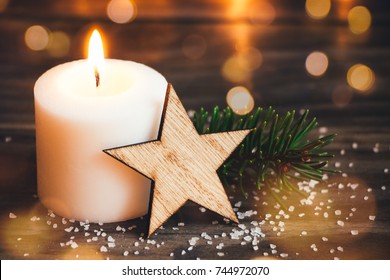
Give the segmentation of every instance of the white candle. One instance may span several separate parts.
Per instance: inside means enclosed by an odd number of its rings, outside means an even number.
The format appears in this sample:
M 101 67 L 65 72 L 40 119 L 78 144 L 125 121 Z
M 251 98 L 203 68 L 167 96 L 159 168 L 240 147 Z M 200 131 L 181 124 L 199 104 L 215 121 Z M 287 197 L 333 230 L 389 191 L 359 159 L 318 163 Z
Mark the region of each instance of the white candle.
M 130 168 L 103 153 L 103 149 L 151 140 L 157 137 L 167 84 L 165 78 L 156 71 L 142 64 L 129 61 L 107 59 L 92 66 L 86 59 L 63 64 L 50 69 L 39 78 L 34 88 L 35 104 L 37 160 L 38 194 L 41 201 L 47 208 L 64 217 L 93 222 L 116 222 L 138 217 L 147 214 L 150 191 L 150 181 Z M 97 88 L 94 70 L 99 70 L 100 84 Z

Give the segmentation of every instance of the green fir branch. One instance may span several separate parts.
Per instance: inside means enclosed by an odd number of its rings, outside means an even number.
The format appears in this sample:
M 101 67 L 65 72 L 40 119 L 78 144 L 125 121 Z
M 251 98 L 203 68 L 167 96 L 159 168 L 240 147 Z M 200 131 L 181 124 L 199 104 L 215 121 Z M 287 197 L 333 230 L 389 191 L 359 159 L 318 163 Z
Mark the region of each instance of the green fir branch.
M 267 187 L 280 205 L 284 205 L 272 188 L 297 192 L 305 196 L 307 195 L 300 191 L 296 185 L 296 180 L 322 180 L 324 173 L 333 172 L 339 172 L 325 168 L 332 155 L 321 150 L 326 146 L 333 142 L 336 134 L 333 134 L 313 140 L 308 140 L 307 136 L 318 124 L 315 117 L 308 121 L 307 117 L 309 112 L 307 109 L 299 118 L 295 118 L 295 111 L 289 111 L 281 118 L 272 107 L 265 109 L 259 107 L 254 113 L 243 116 L 236 115 L 229 107 L 223 110 L 215 107 L 211 116 L 202 107 L 199 112 L 194 113 L 193 120 L 198 133 L 202 134 L 231 131 L 241 129 L 252 129 L 252 131 L 225 162 L 218 171 L 224 184 L 229 184 L 237 182 L 244 195 L 248 198 L 248 191 L 244 182 L 253 181 L 257 188 Z

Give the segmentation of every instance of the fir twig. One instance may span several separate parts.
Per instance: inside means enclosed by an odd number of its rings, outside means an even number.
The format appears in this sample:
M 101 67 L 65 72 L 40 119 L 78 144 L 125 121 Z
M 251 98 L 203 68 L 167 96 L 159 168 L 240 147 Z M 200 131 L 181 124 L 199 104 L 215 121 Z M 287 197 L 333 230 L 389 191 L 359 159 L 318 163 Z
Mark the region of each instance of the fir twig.
M 197 130 L 200 134 L 230 131 L 240 129 L 254 129 L 226 161 L 218 171 L 222 181 L 226 184 L 235 180 L 243 193 L 247 198 L 248 192 L 243 182 L 249 180 L 253 181 L 258 189 L 265 186 L 270 190 L 273 196 L 278 197 L 271 188 L 278 188 L 282 190 L 294 191 L 305 196 L 292 181 L 299 179 L 307 179 L 322 180 L 323 174 L 327 172 L 339 172 L 325 168 L 331 155 L 321 149 L 333 142 L 336 134 L 332 134 L 315 140 L 306 139 L 308 135 L 318 124 L 315 117 L 308 122 L 307 118 L 309 111 L 307 110 L 295 121 L 295 111 L 287 112 L 283 117 L 279 116 L 271 106 L 266 110 L 259 107 L 253 114 L 240 117 L 233 112 L 229 107 L 221 111 L 218 107 L 215 107 L 211 116 L 203 108 L 194 114 L 193 121 Z M 245 174 L 252 174 L 246 178 Z

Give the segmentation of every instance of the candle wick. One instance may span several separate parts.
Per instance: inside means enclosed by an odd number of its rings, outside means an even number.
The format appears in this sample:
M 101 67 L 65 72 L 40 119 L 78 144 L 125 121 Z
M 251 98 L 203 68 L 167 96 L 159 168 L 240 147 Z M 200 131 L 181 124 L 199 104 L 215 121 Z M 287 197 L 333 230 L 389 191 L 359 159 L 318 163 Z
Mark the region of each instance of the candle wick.
M 97 68 L 95 65 L 94 70 L 95 77 L 96 83 L 96 87 L 99 87 L 100 85 L 100 76 Z

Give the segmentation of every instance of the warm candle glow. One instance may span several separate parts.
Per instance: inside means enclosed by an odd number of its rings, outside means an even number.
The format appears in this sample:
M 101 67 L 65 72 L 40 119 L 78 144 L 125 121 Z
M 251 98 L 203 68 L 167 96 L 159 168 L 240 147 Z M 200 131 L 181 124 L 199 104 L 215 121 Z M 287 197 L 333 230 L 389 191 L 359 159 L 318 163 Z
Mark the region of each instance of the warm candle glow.
M 88 61 L 92 66 L 94 70 L 94 73 L 96 81 L 96 86 L 97 88 L 100 84 L 100 73 L 102 72 L 104 64 L 104 53 L 102 40 L 99 32 L 95 29 L 92 34 L 89 42 Z

